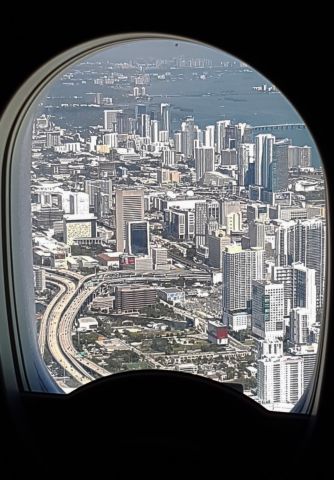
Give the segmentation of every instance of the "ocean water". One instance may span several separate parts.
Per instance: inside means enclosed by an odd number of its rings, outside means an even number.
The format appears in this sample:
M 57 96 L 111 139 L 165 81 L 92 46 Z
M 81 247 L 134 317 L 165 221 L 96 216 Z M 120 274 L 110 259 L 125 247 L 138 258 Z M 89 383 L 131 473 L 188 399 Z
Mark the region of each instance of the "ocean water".
M 213 124 L 218 120 L 229 119 L 235 122 L 245 122 L 253 126 L 258 125 L 270 125 L 290 123 L 303 123 L 303 120 L 290 103 L 280 92 L 261 93 L 254 91 L 252 87 L 264 84 L 271 85 L 265 78 L 253 70 L 243 71 L 225 70 L 221 68 L 211 69 L 180 69 L 171 71 L 171 79 L 160 79 L 153 77 L 151 84 L 146 87 L 146 91 L 150 98 L 147 110 L 159 110 L 159 103 L 169 103 L 171 107 L 172 126 L 173 130 L 179 129 L 182 119 L 189 115 L 194 116 L 195 122 L 201 128 Z M 135 109 L 135 102 L 128 94 L 132 88 L 95 85 L 92 80 L 88 80 L 86 84 L 78 83 L 74 85 L 66 85 L 59 80 L 54 83 L 48 92 L 49 98 L 44 101 L 44 105 L 54 105 L 58 108 L 47 108 L 43 111 L 55 116 L 55 123 L 61 126 L 85 127 L 103 124 L 103 108 L 86 107 L 66 108 L 59 108 L 60 103 L 73 103 L 73 98 L 78 103 L 85 103 L 85 94 L 92 92 L 100 92 L 113 98 L 113 108 Z M 313 139 L 308 129 L 272 132 L 279 138 L 291 138 L 294 145 L 310 145 L 312 149 L 312 163 L 317 167 L 320 163 L 320 156 Z

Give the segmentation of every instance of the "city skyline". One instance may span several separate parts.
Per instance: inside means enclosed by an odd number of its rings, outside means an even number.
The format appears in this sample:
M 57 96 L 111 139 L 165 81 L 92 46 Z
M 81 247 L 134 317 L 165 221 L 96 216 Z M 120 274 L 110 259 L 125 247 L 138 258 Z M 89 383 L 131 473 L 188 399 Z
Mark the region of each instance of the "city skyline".
M 147 62 L 132 68 L 101 63 L 101 71 L 80 69 L 80 74 L 63 73 L 61 89 L 81 89 L 80 97 L 69 94 L 69 104 L 55 96 L 51 110 L 42 102 L 34 122 L 32 142 L 32 206 L 33 248 L 37 300 L 51 303 L 41 314 L 38 325 L 40 347 L 50 371 L 64 389 L 72 388 L 109 373 L 135 368 L 153 368 L 181 370 L 215 379 L 242 383 L 245 393 L 268 408 L 290 410 L 308 386 L 316 357 L 325 287 L 326 235 L 324 181 L 322 169 L 313 163 L 314 147 L 295 143 L 291 137 L 306 128 L 301 119 L 297 122 L 258 125 L 226 118 L 199 126 L 197 111 L 185 112 L 175 107 L 172 95 L 167 100 L 152 92 L 156 86 L 179 82 L 189 91 L 210 78 L 224 82 L 224 75 L 249 75 L 248 67 L 232 57 L 213 53 L 215 59 L 223 58 L 224 73 L 212 69 L 206 47 L 168 44 L 153 67 Z M 264 77 L 262 83 L 249 89 L 249 97 L 261 104 L 274 98 L 287 102 Z M 85 331 L 83 315 L 96 318 L 96 326 L 87 330 L 78 343 L 72 333 Z M 70 122 L 75 111 L 93 119 L 87 126 L 78 127 Z M 167 61 L 166 50 L 188 51 Z M 114 61 L 123 47 L 126 61 L 130 45 L 115 48 Z M 149 55 L 153 55 L 161 42 L 152 43 Z M 144 46 L 140 45 L 131 52 L 133 60 Z M 186 78 L 176 72 L 181 68 L 187 70 Z M 63 368 L 71 378 L 61 379 Z M 99 56 L 105 63 L 107 53 Z M 234 93 L 224 93 L 228 100 Z M 191 51 L 199 53 L 189 58 Z

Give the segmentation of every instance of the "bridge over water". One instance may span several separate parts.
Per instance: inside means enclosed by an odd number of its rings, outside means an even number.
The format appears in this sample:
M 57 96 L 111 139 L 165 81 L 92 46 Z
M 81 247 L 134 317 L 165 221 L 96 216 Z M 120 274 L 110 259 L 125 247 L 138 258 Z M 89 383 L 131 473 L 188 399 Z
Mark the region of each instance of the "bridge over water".
M 253 132 L 265 132 L 290 130 L 305 130 L 307 126 L 303 123 L 288 123 L 286 124 L 266 125 L 261 125 L 253 126 L 252 128 Z

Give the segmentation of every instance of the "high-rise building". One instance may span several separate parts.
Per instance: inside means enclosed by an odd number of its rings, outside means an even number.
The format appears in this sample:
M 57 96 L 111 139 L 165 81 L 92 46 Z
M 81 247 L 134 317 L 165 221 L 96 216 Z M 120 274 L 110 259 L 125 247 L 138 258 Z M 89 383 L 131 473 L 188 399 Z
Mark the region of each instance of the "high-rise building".
M 152 143 L 157 143 L 159 140 L 159 121 L 157 120 L 152 120 L 152 118 L 150 122 L 151 128 L 151 139 Z
M 306 344 L 309 342 L 310 335 L 309 324 L 311 323 L 309 310 L 305 308 L 297 307 L 299 308 L 293 308 L 290 313 L 290 339 L 291 343 L 295 345 Z
M 139 119 L 139 135 L 144 138 L 150 138 L 151 136 L 151 120 L 149 115 L 147 114 L 142 114 L 140 118 Z
M 119 110 L 114 109 L 112 110 L 104 110 L 104 129 L 114 133 L 118 132 L 117 124 L 118 122 L 118 114 L 123 112 L 123 110 L 117 109 Z
M 205 134 L 205 146 L 208 147 L 214 148 L 215 146 L 215 127 L 214 125 L 210 125 L 206 127 Z
M 112 179 L 99 179 L 97 180 L 85 180 L 85 191 L 89 196 L 89 204 L 90 208 L 94 210 L 94 213 L 98 215 L 98 213 L 101 209 L 100 205 L 106 201 L 105 198 L 102 202 L 102 194 L 108 195 L 108 206 L 110 211 L 112 208 Z
M 219 221 L 221 227 L 227 227 L 228 215 L 232 213 L 237 213 L 241 212 L 241 203 L 238 201 L 232 201 L 220 200 L 220 217 Z
M 176 208 L 171 208 L 165 211 L 165 220 L 167 224 L 168 233 L 174 238 L 181 240 L 192 240 L 195 235 L 195 214 L 193 210 Z
M 149 255 L 150 248 L 149 231 L 149 222 L 145 221 L 128 221 L 127 224 L 127 250 L 129 254 L 138 255 Z
M 169 132 L 168 133 L 168 138 L 170 135 L 170 128 L 171 124 L 170 111 L 170 105 L 166 103 L 161 103 L 160 105 L 161 125 L 161 130 Z
M 226 217 L 226 232 L 229 236 L 232 232 L 240 232 L 242 229 L 242 216 L 241 212 L 230 212 Z
M 193 157 L 194 148 L 195 132 L 194 118 L 192 117 L 187 117 L 183 123 L 182 121 L 181 128 L 181 153 L 182 153 L 187 157 Z
M 276 404 L 290 404 L 292 408 L 300 398 L 304 390 L 303 363 L 303 358 L 292 356 L 285 356 L 276 358 L 264 358 L 258 361 L 257 386 L 257 395 L 259 400 L 266 408 L 274 410 Z
M 195 240 L 196 248 L 197 248 L 202 245 L 205 245 L 206 237 L 206 230 L 207 214 L 207 210 L 206 203 L 196 203 L 195 208 Z
M 175 132 L 174 137 L 175 150 L 177 153 L 181 153 L 182 151 L 182 132 Z
M 120 253 L 125 251 L 127 239 L 127 226 L 128 222 L 140 221 L 144 221 L 144 190 L 138 189 L 116 189 L 116 248 Z
M 263 340 L 265 339 L 256 339 L 255 343 L 257 351 L 257 359 L 270 358 L 279 357 L 283 356 L 283 340 L 279 339 Z
M 147 113 L 147 108 L 145 104 L 137 104 L 135 108 L 135 114 L 137 121 L 141 116 L 142 115 Z
M 223 120 L 216 122 L 216 124 L 217 142 L 216 140 L 217 148 L 217 153 L 220 154 L 222 149 L 227 148 L 227 147 L 225 143 L 226 127 L 230 124 L 230 120 Z
M 264 251 L 260 249 L 252 249 L 244 250 L 238 245 L 232 245 L 226 247 L 223 253 L 223 318 L 224 324 L 228 325 L 234 330 L 239 330 L 247 328 L 250 320 L 252 293 L 252 283 L 256 280 L 262 280 L 264 277 Z
M 288 149 L 289 145 L 283 141 L 278 143 L 274 143 L 273 148 L 273 159 L 269 173 L 269 181 L 268 190 L 272 192 L 285 191 L 288 186 Z
M 35 271 L 35 285 L 36 291 L 43 292 L 46 288 L 46 273 L 44 269 L 40 268 L 39 269 Z
M 266 235 L 265 230 L 265 225 L 263 222 L 257 221 L 251 221 L 249 224 L 249 233 L 250 247 L 256 247 L 264 249 L 265 247 L 265 239 Z
M 252 182 L 251 174 L 250 169 L 250 164 L 254 164 L 255 160 L 255 144 L 251 143 L 244 143 L 239 146 L 239 148 L 237 157 L 238 161 L 238 180 L 239 186 L 249 186 Z
M 304 391 L 307 389 L 313 377 L 315 372 L 315 368 L 317 360 L 317 355 L 318 345 L 317 343 L 313 343 L 308 345 L 298 345 L 293 348 L 289 350 L 289 354 L 303 359 L 303 364 L 304 366 L 303 371 L 303 375 Z
M 270 174 L 273 158 L 273 146 L 275 142 L 275 137 L 270 134 L 261 134 L 256 136 L 255 151 L 255 182 L 257 186 L 261 186 L 267 189 L 270 187 Z
M 195 149 L 195 160 L 196 176 L 196 180 L 199 181 L 203 177 L 204 173 L 209 172 L 213 172 L 215 169 L 214 158 L 215 160 L 214 147 L 199 147 Z
M 288 168 L 307 167 L 311 166 L 312 162 L 311 161 L 311 147 L 309 146 L 302 146 L 304 147 L 296 146 L 292 146 L 292 145 L 288 147 Z
M 254 281 L 252 288 L 252 329 L 253 333 L 264 339 L 270 339 L 283 338 L 285 332 L 284 315 L 284 288 L 282 283 L 274 283 L 267 281 Z
M 221 150 L 221 165 L 224 166 L 232 166 L 236 167 L 238 163 L 237 152 L 238 151 L 234 148 L 230 148 L 226 149 Z
M 166 149 L 162 150 L 162 165 L 165 166 L 173 166 L 175 163 L 175 152 L 176 151 L 165 148 Z
M 209 252 L 209 263 L 211 267 L 215 268 L 222 269 L 223 265 L 223 251 L 225 247 L 231 244 L 230 236 L 225 235 L 223 231 L 218 231 L 214 233 L 216 234 L 208 235 L 207 241 Z
M 88 214 L 89 212 L 89 196 L 87 193 L 81 192 L 71 192 L 70 197 L 70 213 L 73 214 Z
M 309 219 L 311 220 L 299 221 L 281 222 L 276 230 L 276 238 L 275 261 L 277 265 L 281 266 L 290 265 L 295 262 L 301 262 L 307 267 L 315 270 L 316 274 L 317 308 L 320 309 L 323 304 L 325 282 L 326 264 L 326 224 L 324 219 L 320 218 Z

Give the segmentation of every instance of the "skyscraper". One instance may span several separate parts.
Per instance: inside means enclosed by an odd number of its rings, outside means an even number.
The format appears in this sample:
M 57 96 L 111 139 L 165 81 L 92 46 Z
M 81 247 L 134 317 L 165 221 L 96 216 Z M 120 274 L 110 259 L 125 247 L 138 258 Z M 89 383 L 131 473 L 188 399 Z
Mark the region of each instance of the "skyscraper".
M 273 148 L 273 159 L 269 173 L 269 181 L 268 190 L 275 192 L 287 190 L 288 184 L 288 143 L 283 142 L 278 143 L 274 143 Z
M 112 132 L 118 132 L 117 126 L 118 118 L 118 114 L 123 112 L 123 110 L 119 109 L 118 110 L 114 109 L 115 110 L 104 110 L 104 129 L 109 131 Z
M 275 259 L 276 265 L 290 265 L 295 262 L 301 262 L 307 267 L 315 270 L 316 274 L 317 308 L 321 308 L 323 304 L 324 289 L 325 285 L 326 261 L 326 222 L 321 217 L 302 221 L 298 220 L 297 221 L 281 222 L 276 230 L 276 240 Z
M 232 245 L 226 247 L 223 253 L 223 319 L 224 323 L 229 325 L 233 330 L 239 330 L 247 328 L 250 318 L 252 294 L 252 282 L 255 280 L 262 280 L 264 277 L 264 250 L 260 249 L 248 249 L 244 250 L 238 245 Z
M 230 124 L 230 120 L 224 120 L 216 122 L 216 126 L 217 142 L 216 140 L 217 148 L 217 153 L 220 154 L 222 149 L 227 148 L 225 144 L 226 127 Z
M 252 288 L 252 329 L 253 333 L 264 339 L 269 339 L 283 338 L 285 330 L 284 319 L 284 288 L 282 283 L 274 283 L 267 281 L 254 281 Z
M 281 403 L 295 405 L 301 396 L 304 390 L 303 358 L 294 356 L 285 356 L 276 358 L 264 358 L 258 361 L 257 386 L 257 394 L 260 402 L 270 409 L 275 409 L 275 404 Z
M 193 117 L 188 117 L 182 122 L 181 127 L 181 153 L 183 153 L 187 157 L 191 157 L 193 156 L 194 148 L 195 130 L 194 119 Z
M 270 134 L 261 134 L 256 136 L 255 151 L 255 181 L 256 185 L 264 187 L 266 189 L 268 189 L 270 185 L 270 172 L 271 166 L 273 159 L 273 147 L 275 140 L 274 136 Z
M 159 140 L 159 124 L 158 120 L 151 120 L 151 139 L 152 143 L 157 143 Z
M 214 147 L 199 147 L 195 149 L 195 160 L 196 176 L 196 180 L 199 181 L 203 176 L 205 172 L 214 172 Z
M 255 144 L 251 143 L 246 144 L 240 144 L 238 151 L 238 180 L 239 186 L 248 186 L 251 182 L 250 174 L 249 172 L 250 164 L 253 164 L 255 160 Z
M 124 252 L 127 240 L 127 226 L 128 222 L 139 221 L 144 221 L 144 190 L 138 189 L 118 189 L 116 192 L 116 245 L 117 251 Z
M 161 103 L 160 105 L 161 125 L 161 130 L 167 131 L 168 133 L 168 138 L 170 135 L 170 121 L 171 123 L 170 114 L 170 105 L 166 103 Z
M 215 127 L 214 125 L 210 125 L 206 127 L 205 134 L 205 146 L 208 147 L 215 147 Z
M 205 245 L 206 235 L 207 210 L 206 203 L 197 203 L 195 206 L 195 240 L 196 248 L 197 248 L 202 245 Z
M 94 213 L 98 214 L 99 208 L 100 203 L 101 205 L 101 195 L 103 194 L 108 195 L 108 206 L 110 211 L 112 208 L 112 180 L 108 179 L 100 179 L 96 180 L 85 180 L 85 192 L 87 192 L 89 196 L 89 204 L 90 208 L 94 209 Z
M 290 145 L 288 148 L 288 168 L 304 167 L 308 167 L 311 166 L 311 147 L 309 146 L 302 146 L 304 147 Z

